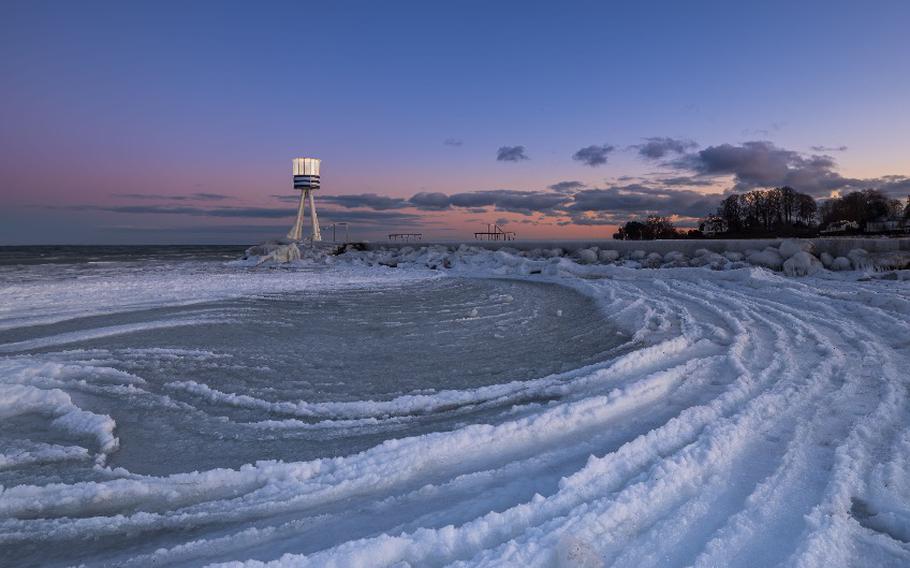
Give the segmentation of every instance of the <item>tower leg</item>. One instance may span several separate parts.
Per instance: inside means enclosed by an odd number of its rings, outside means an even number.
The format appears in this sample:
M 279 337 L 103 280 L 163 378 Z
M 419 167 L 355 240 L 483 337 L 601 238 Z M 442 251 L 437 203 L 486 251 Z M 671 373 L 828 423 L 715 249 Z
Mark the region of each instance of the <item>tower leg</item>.
M 322 240 L 318 218 L 316 211 L 313 192 L 311 191 L 307 191 L 311 216 L 312 230 L 312 235 L 311 240 L 315 242 L 323 241 Z
M 287 235 L 288 240 L 300 241 L 302 237 L 303 220 L 305 209 L 305 196 L 303 192 L 301 192 L 296 221 L 294 225 Z

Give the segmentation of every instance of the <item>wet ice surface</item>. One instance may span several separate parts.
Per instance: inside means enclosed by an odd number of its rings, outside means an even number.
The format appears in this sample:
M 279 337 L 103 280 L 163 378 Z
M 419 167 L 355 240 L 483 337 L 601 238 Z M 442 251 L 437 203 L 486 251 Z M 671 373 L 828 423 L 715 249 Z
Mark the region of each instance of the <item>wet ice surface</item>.
M 495 423 L 515 414 L 515 405 L 539 405 L 558 398 L 558 393 L 478 394 L 477 389 L 542 378 L 604 360 L 623 340 L 592 299 L 556 285 L 499 279 L 437 278 L 429 274 L 411 281 L 368 281 L 342 289 L 300 286 L 292 291 L 257 293 L 187 305 L 129 309 L 131 301 L 144 306 L 151 300 L 126 294 L 120 298 L 127 308 L 94 303 L 91 294 L 124 279 L 160 278 L 164 269 L 189 275 L 238 272 L 215 264 L 153 264 L 149 268 L 116 262 L 91 270 L 81 262 L 55 272 L 42 265 L 45 279 L 21 270 L 7 273 L 8 280 L 27 287 L 36 279 L 53 289 L 71 289 L 74 271 L 84 280 L 86 312 L 114 312 L 0 329 L 0 373 L 5 373 L 6 388 L 33 389 L 32 395 L 56 391 L 82 412 L 112 420 L 119 444 L 114 451 L 99 451 L 98 427 L 66 428 L 50 419 L 61 413 L 59 401 L 9 409 L 0 436 L 0 485 L 7 487 L 106 480 L 139 474 L 155 476 L 244 466 L 262 460 L 298 462 L 359 452 L 390 439 L 448 430 L 473 422 Z M 27 564 L 116 563 L 119 553 L 177 544 L 188 538 L 185 530 L 173 528 L 138 539 L 80 539 L 62 555 L 39 540 L 0 541 L 0 557 Z M 338 278 L 319 268 L 298 273 L 251 272 L 256 279 Z M 113 502 L 106 514 L 135 512 L 135 508 Z M 190 532 L 197 538 L 207 531 Z
M 309 415 L 293 404 L 356 401 L 383 401 L 410 394 L 473 388 L 516 380 L 542 377 L 597 361 L 615 342 L 609 341 L 609 327 L 590 300 L 567 290 L 532 283 L 459 279 L 413 284 L 403 288 L 351 290 L 341 294 L 305 292 L 80 319 L 0 333 L 0 342 L 28 345 L 27 341 L 116 327 L 133 331 L 82 341 L 67 342 L 63 352 L 50 348 L 30 350 L 35 359 L 84 365 L 85 380 L 91 381 L 92 367 L 122 370 L 145 381 L 131 393 L 80 393 L 78 406 L 114 418 L 122 447 L 107 460 L 110 466 L 153 475 L 222 467 L 235 467 L 261 459 L 303 460 L 350 453 L 367 448 L 387 437 L 420 433 L 479 418 L 472 402 L 428 410 L 420 407 L 391 416 L 382 409 L 350 415 L 327 408 Z M 229 395 L 250 397 L 246 404 L 232 404 Z M 316 428 L 339 419 L 351 423 Z M 7 428 L 6 436 L 29 435 Z M 483 408 L 485 418 L 501 408 Z M 12 474 L 13 482 L 25 480 L 22 473 Z M 161 322 L 172 322 L 176 327 L 154 327 Z
M 352 253 L 281 269 L 252 269 L 183 257 L 83 266 L 0 267 L 0 565 L 202 566 L 501 566 L 910 566 L 910 283 L 821 270 L 809 278 L 790 278 L 756 267 L 642 269 L 612 265 L 582 265 L 567 258 L 531 259 L 505 251 L 428 247 L 401 252 L 396 269 L 379 266 L 383 252 Z

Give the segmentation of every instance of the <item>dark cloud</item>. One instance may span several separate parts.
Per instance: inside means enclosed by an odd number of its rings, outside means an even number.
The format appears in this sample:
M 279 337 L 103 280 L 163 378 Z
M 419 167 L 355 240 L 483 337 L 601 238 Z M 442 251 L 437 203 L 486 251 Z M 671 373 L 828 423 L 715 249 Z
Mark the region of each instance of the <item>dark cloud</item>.
M 448 197 L 452 206 L 465 208 L 486 207 L 493 206 L 497 211 L 518 213 L 529 215 L 533 212 L 551 213 L 557 210 L 566 202 L 567 196 L 560 193 L 532 191 L 508 190 L 501 189 L 497 190 L 480 191 L 453 194 Z
M 520 145 L 518 146 L 503 146 L 498 149 L 496 159 L 499 161 L 507 161 L 516 162 L 530 159 L 526 154 L 526 150 L 524 146 Z
M 910 177 L 901 175 L 891 175 L 878 178 L 863 180 L 868 186 L 879 190 L 892 198 L 899 199 L 907 198 L 910 194 Z
M 70 210 L 99 211 L 128 214 L 177 215 L 199 217 L 234 218 L 254 218 L 265 219 L 292 218 L 296 212 L 292 208 L 235 207 L 205 208 L 185 206 L 115 206 L 82 205 L 65 208 Z M 424 218 L 420 214 L 385 211 L 369 211 L 337 210 L 322 208 L 318 210 L 321 219 L 331 221 L 354 221 L 364 223 L 397 222 L 420 223 Z
M 411 197 L 409 201 L 414 207 L 426 210 L 442 210 L 450 208 L 449 198 L 446 194 L 438 192 L 420 192 Z
M 574 200 L 566 209 L 573 214 L 573 218 L 587 218 L 578 214 L 593 213 L 622 213 L 622 217 L 654 215 L 695 217 L 702 216 L 715 210 L 720 200 L 720 196 L 716 194 L 705 194 L 690 190 L 648 186 L 640 184 L 631 184 L 622 186 L 614 186 L 602 189 L 587 189 L 574 194 Z
M 577 181 L 562 181 L 549 186 L 547 187 L 554 191 L 562 193 L 570 193 L 578 189 L 584 188 L 585 184 L 581 182 Z
M 579 161 L 588 166 L 593 167 L 599 166 L 607 163 L 607 158 L 608 154 L 615 150 L 614 146 L 605 144 L 601 146 L 593 145 L 578 150 L 572 157 L 574 160 Z
M 402 198 L 391 197 L 368 193 L 369 194 L 346 195 L 319 195 L 319 201 L 331 203 L 348 208 L 368 208 L 379 210 L 399 209 L 411 206 L 408 201 Z
M 444 140 L 443 144 L 447 146 L 459 147 L 463 145 L 463 140 L 455 138 L 448 138 Z
M 834 147 L 822 146 L 811 146 L 811 150 L 817 152 L 842 152 L 847 151 L 848 147 L 844 145 Z
M 692 176 L 676 176 L 674 177 L 659 178 L 655 180 L 664 186 L 693 186 L 702 187 L 711 186 L 715 184 L 714 180 Z
M 133 193 L 124 193 L 112 194 L 112 196 L 129 199 L 146 200 L 160 200 L 183 201 L 218 201 L 232 199 L 232 196 L 213 193 L 198 192 L 187 195 L 171 195 L 155 194 Z
M 654 160 L 661 159 L 670 154 L 682 154 L 698 146 L 694 141 L 685 139 L 675 139 L 667 137 L 651 137 L 645 139 L 645 143 L 633 146 L 632 147 L 638 150 L 639 155 L 645 158 Z
M 497 211 L 518 213 L 529 215 L 533 212 L 543 212 L 550 213 L 560 208 L 567 201 L 567 196 L 561 193 L 533 191 L 507 190 L 500 189 L 495 190 L 468 192 L 451 194 L 422 192 L 414 195 L 409 201 L 414 207 L 427 210 L 441 210 L 453 207 L 466 209 L 472 212 L 483 212 L 485 207 L 494 207 Z
M 729 144 L 711 146 L 695 153 L 682 157 L 673 163 L 677 167 L 690 170 L 702 176 L 733 175 L 735 183 L 734 190 L 741 191 L 757 188 L 789 185 L 802 192 L 815 196 L 828 196 L 831 191 L 856 188 L 862 185 L 862 180 L 845 178 L 835 171 L 836 163 L 832 157 L 824 155 L 804 155 L 798 152 L 778 147 L 768 141 L 750 141 L 738 146 Z

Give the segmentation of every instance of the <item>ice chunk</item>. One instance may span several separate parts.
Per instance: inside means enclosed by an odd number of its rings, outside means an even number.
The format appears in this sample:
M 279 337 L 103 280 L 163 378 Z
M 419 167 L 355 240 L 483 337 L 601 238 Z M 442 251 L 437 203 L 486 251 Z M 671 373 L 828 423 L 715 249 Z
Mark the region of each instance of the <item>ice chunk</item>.
M 761 266 L 775 270 L 780 270 L 783 264 L 783 260 L 780 254 L 772 247 L 768 247 L 762 251 L 753 253 L 747 256 L 746 260 L 751 264 Z
M 593 250 L 589 249 L 582 249 L 577 252 L 578 259 L 580 263 L 587 264 L 591 264 L 597 261 L 598 257 L 597 253 Z
M 853 248 L 847 255 L 851 262 L 854 269 L 859 270 L 868 270 L 872 268 L 872 264 L 867 251 L 860 248 Z
M 796 239 L 786 239 L 779 245 L 779 253 L 783 259 L 789 259 L 799 252 L 803 251 L 813 253 L 814 247 L 811 241 Z
M 843 256 L 839 256 L 834 258 L 831 264 L 831 270 L 842 271 L 851 270 L 852 264 L 849 258 Z
M 822 268 L 821 262 L 814 256 L 807 252 L 800 250 L 795 253 L 783 263 L 783 269 L 786 275 L 791 276 L 808 276 L 813 274 Z

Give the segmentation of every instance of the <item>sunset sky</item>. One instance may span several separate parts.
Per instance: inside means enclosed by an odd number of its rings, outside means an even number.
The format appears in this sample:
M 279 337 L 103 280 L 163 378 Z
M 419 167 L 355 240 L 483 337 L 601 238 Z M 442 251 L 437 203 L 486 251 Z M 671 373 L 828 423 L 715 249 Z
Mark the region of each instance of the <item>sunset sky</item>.
M 653 213 L 673 216 L 682 227 L 713 210 L 721 192 L 787 184 L 816 197 L 874 186 L 902 200 L 910 193 L 910 8 L 909 2 L 258 2 L 14 2 L 0 4 L 0 244 L 93 243 L 249 243 L 284 235 L 294 219 L 291 158 L 307 155 L 322 158 L 322 188 L 317 198 L 321 222 L 348 221 L 354 238 L 379 239 L 389 232 L 412 231 L 434 239 L 465 239 L 487 222 L 501 221 L 522 238 L 608 238 L 619 222 Z

